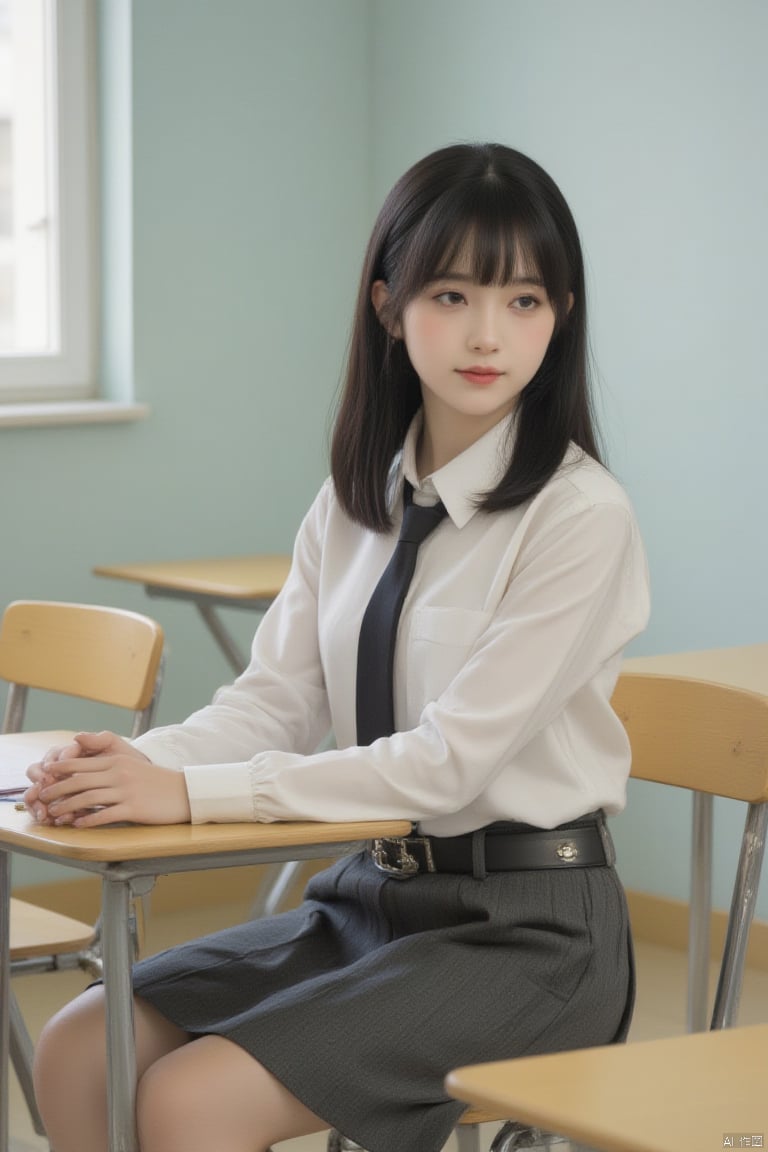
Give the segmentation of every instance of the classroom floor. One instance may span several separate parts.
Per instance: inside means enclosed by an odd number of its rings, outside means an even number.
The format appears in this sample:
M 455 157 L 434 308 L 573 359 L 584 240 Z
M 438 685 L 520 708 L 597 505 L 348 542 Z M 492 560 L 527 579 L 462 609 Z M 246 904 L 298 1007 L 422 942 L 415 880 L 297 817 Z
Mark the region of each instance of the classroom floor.
M 685 1031 L 686 973 L 684 953 L 639 941 L 637 945 L 638 1001 L 629 1041 L 679 1034 Z M 80 972 L 61 972 L 14 978 L 13 985 L 30 1031 L 34 1038 L 45 1020 L 86 985 L 88 979 Z M 247 907 L 233 905 L 150 917 L 144 953 L 149 953 L 241 920 L 249 913 Z M 10 1090 L 10 1152 L 48 1152 L 48 1142 L 35 1135 L 17 1083 L 12 1076 Z M 742 996 L 739 1024 L 768 1023 L 768 971 L 747 970 Z M 279 1152 L 325 1152 L 325 1134 L 282 1143 Z M 483 1149 L 489 1148 L 496 1126 L 487 1124 L 483 1131 Z M 452 1139 L 446 1147 L 446 1152 L 456 1147 Z M 713 988 L 716 974 L 713 966 Z

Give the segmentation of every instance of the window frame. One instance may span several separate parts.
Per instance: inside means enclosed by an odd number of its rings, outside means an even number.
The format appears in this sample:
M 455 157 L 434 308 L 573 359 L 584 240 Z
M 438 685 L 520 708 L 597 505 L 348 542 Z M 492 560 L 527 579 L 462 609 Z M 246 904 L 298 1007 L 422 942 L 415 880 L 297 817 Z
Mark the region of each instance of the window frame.
M 0 355 L 0 405 L 98 399 L 97 360 L 99 321 L 98 269 L 99 221 L 97 123 L 97 25 L 96 0 L 46 0 L 51 12 L 54 81 L 56 90 L 53 166 L 56 199 L 52 207 L 58 215 L 58 252 L 52 264 L 59 281 L 58 351 L 43 355 Z

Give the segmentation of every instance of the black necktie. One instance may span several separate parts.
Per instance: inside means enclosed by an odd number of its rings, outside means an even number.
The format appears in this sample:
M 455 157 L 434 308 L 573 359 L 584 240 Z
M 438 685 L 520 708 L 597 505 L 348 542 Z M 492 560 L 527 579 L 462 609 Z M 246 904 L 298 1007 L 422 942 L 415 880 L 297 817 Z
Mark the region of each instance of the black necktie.
M 413 575 L 419 546 L 447 513 L 442 503 L 430 506 L 415 505 L 412 501 L 413 488 L 406 480 L 404 488 L 404 516 L 396 548 L 373 593 L 362 619 L 358 648 L 356 706 L 357 738 L 358 745 L 366 745 L 383 736 L 391 735 L 394 731 L 393 683 L 393 664 L 398 621 L 408 587 Z

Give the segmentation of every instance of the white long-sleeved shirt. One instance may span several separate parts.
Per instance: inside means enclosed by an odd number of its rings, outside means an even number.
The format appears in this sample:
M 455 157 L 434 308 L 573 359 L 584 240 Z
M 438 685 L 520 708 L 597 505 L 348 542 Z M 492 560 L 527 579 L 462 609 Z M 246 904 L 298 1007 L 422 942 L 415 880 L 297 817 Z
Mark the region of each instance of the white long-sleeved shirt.
M 442 499 L 449 513 L 421 547 L 400 620 L 395 654 L 394 687 L 396 733 L 363 747 L 356 746 L 355 717 L 357 641 L 363 612 L 396 544 L 397 531 L 378 535 L 352 522 L 339 507 L 331 480 L 326 481 L 299 529 L 289 579 L 256 631 L 248 670 L 182 724 L 154 730 L 134 742 L 153 762 L 185 771 L 193 822 L 407 818 L 431 835 L 456 835 L 504 818 L 549 828 L 601 807 L 611 814 L 624 807 L 630 756 L 626 733 L 609 704 L 625 644 L 646 626 L 649 608 L 647 566 L 633 511 L 624 491 L 605 469 L 572 445 L 560 470 L 535 498 L 518 508 L 489 515 L 476 509 L 475 496 L 494 487 L 503 472 L 508 419 L 422 483 L 416 475 L 415 450 L 421 420 L 415 417 L 392 486 L 393 509 L 401 509 L 403 475 L 413 484 L 418 503 Z M 337 748 L 315 751 L 332 728 Z

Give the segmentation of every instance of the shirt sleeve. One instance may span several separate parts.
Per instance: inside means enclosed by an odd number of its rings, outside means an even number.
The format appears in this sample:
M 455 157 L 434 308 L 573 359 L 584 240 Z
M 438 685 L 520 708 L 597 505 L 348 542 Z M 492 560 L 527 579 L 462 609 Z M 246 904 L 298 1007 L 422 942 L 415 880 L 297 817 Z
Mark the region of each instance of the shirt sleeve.
M 239 798 L 239 819 L 256 819 L 242 801 L 251 796 L 249 762 L 256 752 L 275 750 L 305 755 L 316 749 L 330 729 L 330 717 L 318 645 L 317 610 L 318 576 L 330 488 L 326 483 L 307 514 L 296 537 L 291 568 L 284 587 L 266 613 L 254 638 L 249 666 L 234 683 L 219 690 L 210 705 L 196 712 L 181 724 L 157 728 L 133 741 L 133 745 L 155 762 L 170 767 L 189 769 L 187 779 L 193 813 L 197 797 L 194 767 L 232 761 L 230 772 L 217 771 L 215 792 L 205 820 L 234 819 L 217 813 L 230 811 L 234 797 Z
M 414 822 L 455 812 L 473 801 L 536 734 L 553 721 L 572 698 L 644 628 L 648 614 L 647 574 L 644 554 L 632 513 L 622 505 L 605 503 L 579 509 L 548 529 L 521 552 L 507 590 L 493 618 L 468 655 L 466 663 L 440 697 L 426 706 L 416 727 L 375 741 L 372 745 L 310 754 L 273 748 L 250 756 L 249 761 L 186 769 L 193 821 L 257 819 L 264 822 L 286 819 L 345 820 L 404 818 Z M 222 796 L 222 768 L 232 784 L 229 796 Z

